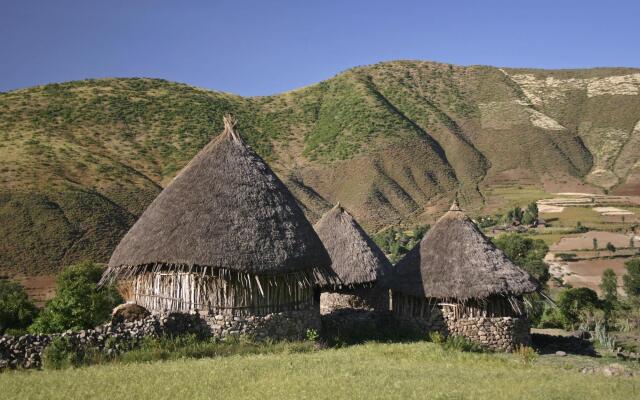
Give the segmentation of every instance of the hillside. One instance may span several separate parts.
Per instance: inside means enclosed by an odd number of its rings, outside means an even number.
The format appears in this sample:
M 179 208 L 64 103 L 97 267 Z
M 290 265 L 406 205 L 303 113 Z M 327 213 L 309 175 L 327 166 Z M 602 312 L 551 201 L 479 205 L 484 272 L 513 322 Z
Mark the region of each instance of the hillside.
M 160 80 L 142 78 L 87 80 L 35 87 L 0 94 L 0 236 L 0 272 L 48 272 L 81 259 L 106 261 L 114 246 L 146 206 L 197 151 L 222 130 L 222 115 L 229 112 L 237 116 L 242 134 L 271 165 L 298 198 L 312 221 L 339 199 L 370 232 L 398 223 L 412 224 L 433 219 L 457 190 L 465 207 L 478 213 L 495 197 L 493 188 L 523 184 L 542 189 L 583 187 L 591 191 L 603 190 L 621 194 L 640 194 L 640 69 L 602 69 L 553 71 L 497 68 L 481 66 L 462 67 L 428 62 L 400 61 L 354 68 L 318 84 L 274 96 L 247 98 Z

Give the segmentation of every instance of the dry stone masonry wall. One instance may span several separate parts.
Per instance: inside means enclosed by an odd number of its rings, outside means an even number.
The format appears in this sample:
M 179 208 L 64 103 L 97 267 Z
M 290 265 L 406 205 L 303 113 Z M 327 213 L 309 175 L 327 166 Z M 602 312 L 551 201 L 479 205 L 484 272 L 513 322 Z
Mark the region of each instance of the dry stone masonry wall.
M 511 352 L 515 350 L 518 345 L 531 345 L 529 322 L 525 318 L 503 317 L 481 317 L 457 318 L 444 314 L 449 335 L 463 336 L 479 344 L 483 347 L 490 350 L 500 352 Z
M 229 336 L 247 335 L 256 340 L 263 340 L 267 338 L 292 340 L 304 338 L 308 329 L 320 330 L 321 325 L 317 306 L 309 309 L 275 313 L 262 316 L 236 317 L 225 315 L 203 315 L 176 313 L 155 314 L 136 321 L 106 324 L 93 329 L 74 331 L 48 335 L 0 336 L 0 370 L 20 368 L 41 368 L 43 351 L 56 337 L 65 338 L 72 346 L 80 351 L 91 348 L 109 355 L 134 348 L 146 337 L 176 336 L 184 334 L 194 334 L 200 337 L 213 337 L 219 339 Z
M 267 338 L 291 340 L 303 339 L 309 329 L 319 331 L 321 326 L 320 317 L 317 306 L 310 306 L 308 309 L 273 313 L 261 316 L 246 316 L 212 315 L 205 313 L 200 314 L 203 320 L 209 325 L 212 335 L 217 338 L 223 338 L 229 335 L 246 335 L 251 337 L 256 340 L 263 340 Z

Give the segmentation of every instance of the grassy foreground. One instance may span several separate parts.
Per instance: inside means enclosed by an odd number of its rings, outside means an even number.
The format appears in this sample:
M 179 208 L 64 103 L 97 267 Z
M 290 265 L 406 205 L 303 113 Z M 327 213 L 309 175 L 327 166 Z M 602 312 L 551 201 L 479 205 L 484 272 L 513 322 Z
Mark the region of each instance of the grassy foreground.
M 483 399 L 630 399 L 640 397 L 640 379 L 581 374 L 574 368 L 538 360 L 532 365 L 524 366 L 514 356 L 465 353 L 445 350 L 433 344 L 421 342 L 409 344 L 368 344 L 315 352 L 222 357 L 211 359 L 187 359 L 148 363 L 112 364 L 56 371 L 11 372 L 0 375 L 0 384 L 3 399 L 147 399 L 202 399 L 219 398 L 248 399 L 262 398 L 293 399 L 334 399 L 411 398 L 456 399 L 464 398 Z

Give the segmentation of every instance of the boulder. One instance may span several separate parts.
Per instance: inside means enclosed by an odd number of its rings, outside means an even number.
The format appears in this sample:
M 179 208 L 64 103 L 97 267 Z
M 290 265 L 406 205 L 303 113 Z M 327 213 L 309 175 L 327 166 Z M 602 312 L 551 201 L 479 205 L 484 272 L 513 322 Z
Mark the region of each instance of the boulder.
M 111 320 L 112 324 L 117 324 L 127 322 L 131 322 L 140 320 L 144 319 L 150 315 L 150 312 L 145 308 L 137 304 L 130 303 L 126 303 L 118 306 L 113 310 Z

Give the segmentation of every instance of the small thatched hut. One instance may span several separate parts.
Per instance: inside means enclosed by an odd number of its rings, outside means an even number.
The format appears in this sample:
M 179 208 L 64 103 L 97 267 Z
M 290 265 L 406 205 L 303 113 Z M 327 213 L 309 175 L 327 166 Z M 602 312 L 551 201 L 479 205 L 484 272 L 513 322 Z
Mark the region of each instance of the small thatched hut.
M 377 281 L 390 270 L 391 265 L 385 255 L 348 212 L 338 204 L 324 214 L 321 218 L 313 227 L 322 241 L 332 260 L 332 269 L 340 279 L 340 283 L 335 285 L 320 278 L 317 291 L 322 292 L 320 301 L 322 314 L 339 309 L 348 308 L 370 310 L 388 310 L 389 303 L 388 290 L 381 288 Z
M 531 276 L 508 259 L 476 226 L 454 202 L 450 210 L 441 217 L 417 246 L 408 253 L 395 267 L 386 282 L 392 290 L 392 309 L 395 314 L 418 323 L 422 328 L 442 331 L 449 334 L 465 336 L 491 349 L 511 351 L 518 343 L 528 343 L 530 335 L 522 298 L 523 294 L 535 291 L 539 286 Z
M 310 327 L 317 328 L 319 321 L 318 305 L 314 303 L 313 292 L 315 280 L 332 281 L 329 256 L 317 235 L 288 190 L 264 162 L 241 138 L 235 129 L 235 120 L 225 116 L 225 130 L 196 155 L 148 207 L 116 248 L 102 281 L 120 280 L 128 287 L 129 299 L 155 312 L 169 311 L 192 312 L 196 310 L 207 317 L 217 334 L 236 333 L 290 337 L 302 334 Z

